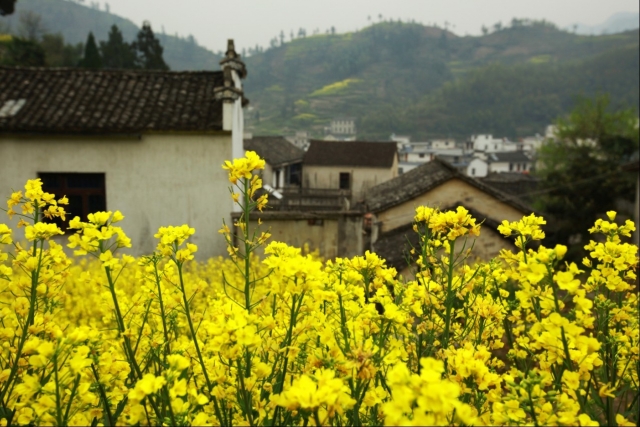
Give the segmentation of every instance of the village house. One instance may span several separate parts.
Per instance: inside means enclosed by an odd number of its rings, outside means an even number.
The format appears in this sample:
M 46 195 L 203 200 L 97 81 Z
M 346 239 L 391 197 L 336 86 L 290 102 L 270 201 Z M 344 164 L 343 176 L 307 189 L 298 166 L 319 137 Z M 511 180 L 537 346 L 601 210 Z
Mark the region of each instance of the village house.
M 296 189 L 300 187 L 302 182 L 302 163 L 304 151 L 297 147 L 281 136 L 256 136 L 244 140 L 244 151 L 254 151 L 266 161 L 265 168 L 262 172 L 263 183 L 273 189 L 281 190 L 292 188 Z
M 471 135 L 471 141 L 473 145 L 473 150 L 477 157 L 485 158 L 489 153 L 504 152 L 511 152 L 521 150 L 522 146 L 505 138 L 499 139 L 493 138 L 493 135 L 480 134 L 482 135 Z
M 438 157 L 442 160 L 446 160 L 460 169 L 465 169 L 472 157 L 473 151 L 466 143 L 458 143 L 452 139 L 438 139 L 420 142 L 411 142 L 408 138 L 392 135 L 391 139 L 398 143 L 399 171 L 400 174 L 405 173 L 423 164 L 431 161 Z
M 198 257 L 203 258 L 225 254 L 225 241 L 217 231 L 233 209 L 228 190 L 227 173 L 221 167 L 224 161 L 243 155 L 243 96 L 241 79 L 246 76 L 246 70 L 230 39 L 225 58 L 221 61 L 222 71 L 184 72 L 129 70 L 100 70 L 49 68 L 0 68 L 0 188 L 6 197 L 11 190 L 20 190 L 28 179 L 41 178 L 46 191 L 69 198 L 68 215 L 86 218 L 87 213 L 100 210 L 121 211 L 125 216 L 122 227 L 132 240 L 132 253 L 138 255 L 153 252 L 157 243 L 153 236 L 160 226 L 189 224 L 197 230 L 192 242 L 199 246 Z M 18 229 L 17 241 L 25 238 Z
M 303 165 L 303 187 L 308 189 L 327 190 L 341 190 L 353 204 L 363 200 L 367 189 L 398 176 L 398 168 L 397 150 L 395 142 L 329 141 L 311 140 L 309 148 L 304 156 Z
M 437 207 L 443 210 L 452 209 L 462 206 L 469 210 L 479 223 L 485 221 L 480 236 L 471 240 L 468 245 L 474 244 L 473 252 L 474 256 L 486 260 L 496 256 L 504 248 L 516 249 L 511 240 L 506 239 L 497 232 L 497 225 L 503 220 L 515 221 L 532 212 L 530 208 L 515 197 L 506 194 L 476 179 L 467 176 L 445 162 L 436 159 L 371 189 L 367 194 L 366 209 L 372 214 L 371 249 L 387 260 L 389 265 L 406 274 L 410 274 L 406 260 L 408 255 L 406 240 L 416 239 L 411 227 L 416 207 L 421 206 Z
M 299 148 L 305 151 L 309 148 L 310 133 L 307 131 L 294 131 L 296 132 L 292 135 L 284 137 L 294 145 Z
M 466 175 L 474 177 L 482 177 L 486 176 L 490 173 L 517 172 L 522 173 L 529 173 L 533 167 L 533 162 L 523 151 L 509 151 L 505 152 L 490 152 L 481 157 L 475 157 L 466 165 Z
M 263 229 L 268 229 L 273 239 L 295 246 L 316 250 L 323 258 L 347 257 L 362 255 L 368 244 L 368 234 L 365 229 L 364 221 L 363 200 L 369 188 L 397 176 L 397 163 L 396 144 L 354 141 L 324 141 L 312 140 L 302 162 L 302 185 L 298 187 L 286 185 L 271 192 L 265 212 L 254 212 L 251 216 L 251 227 L 258 226 L 258 219 L 263 221 Z M 259 144 L 250 145 L 245 140 L 245 148 L 254 147 L 260 155 Z M 268 183 L 270 174 L 266 167 L 263 176 Z M 233 218 L 239 218 L 239 213 L 235 213 Z
M 343 117 L 341 118 L 335 118 L 331 120 L 330 127 L 330 132 L 334 134 L 347 135 L 356 135 L 355 119 L 350 117 Z

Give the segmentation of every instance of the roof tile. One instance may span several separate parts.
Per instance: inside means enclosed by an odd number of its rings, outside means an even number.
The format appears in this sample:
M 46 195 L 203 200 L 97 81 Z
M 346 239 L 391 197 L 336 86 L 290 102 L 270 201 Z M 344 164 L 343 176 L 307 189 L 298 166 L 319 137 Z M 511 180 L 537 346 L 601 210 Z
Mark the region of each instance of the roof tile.
M 331 141 L 311 140 L 310 145 L 304 157 L 304 164 L 316 166 L 344 166 L 363 167 L 386 168 L 391 168 L 397 155 L 397 144 L 394 142 L 375 142 L 353 141 Z
M 0 117 L 0 133 L 36 133 L 40 132 L 65 134 L 118 133 L 149 131 L 209 131 L 222 130 L 222 102 L 213 100 L 214 87 L 223 86 L 223 73 L 219 71 L 180 72 L 131 70 L 96 70 L 56 68 L 0 67 L 0 106 L 9 100 L 26 99 L 25 105 L 12 117 Z

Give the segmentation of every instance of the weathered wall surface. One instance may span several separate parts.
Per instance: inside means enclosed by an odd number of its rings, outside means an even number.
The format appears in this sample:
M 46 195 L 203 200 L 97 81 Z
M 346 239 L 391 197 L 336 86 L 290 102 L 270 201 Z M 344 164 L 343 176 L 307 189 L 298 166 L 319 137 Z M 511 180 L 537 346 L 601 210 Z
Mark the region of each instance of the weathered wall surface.
M 0 195 L 8 197 L 11 190 L 22 189 L 26 180 L 36 178 L 40 172 L 79 173 L 105 173 L 106 204 L 108 211 L 120 210 L 126 216 L 121 225 L 132 241 L 134 255 L 152 253 L 157 243 L 153 236 L 160 226 L 189 224 L 197 230 L 191 241 L 199 246 L 197 257 L 201 259 L 226 253 L 224 238 L 218 232 L 223 218 L 229 222 L 232 205 L 228 190 L 227 172 L 221 168 L 222 163 L 232 157 L 231 132 L 222 132 L 214 134 L 155 134 L 127 137 L 22 137 L 0 136 Z M 22 234 L 14 236 L 19 241 L 24 238 Z
M 462 203 L 466 208 L 476 210 L 486 217 L 476 218 L 479 223 L 487 217 L 499 222 L 503 220 L 515 221 L 530 213 L 521 211 L 468 184 L 462 180 L 452 179 L 424 194 L 411 200 L 383 211 L 377 214 L 377 221 L 380 234 L 397 228 L 412 222 L 417 206 L 427 206 L 443 208 L 456 207 L 455 203 Z M 486 225 L 481 230 L 481 235 L 476 239 L 469 239 L 468 244 L 471 245 L 475 240 L 473 254 L 477 257 L 487 260 L 497 255 L 502 248 L 513 248 L 513 244 Z
M 287 218 L 276 218 L 272 215 L 263 219 L 263 223 L 260 227 L 262 231 L 269 231 L 271 235 L 270 241 L 280 241 L 295 247 L 304 248 L 306 244 L 310 251 L 318 250 L 320 256 L 326 259 L 332 259 L 338 257 L 351 257 L 363 254 L 362 227 L 362 216 L 354 215 L 344 215 L 336 214 L 328 215 L 323 218 L 310 218 L 296 217 L 287 213 Z M 258 225 L 256 220 L 252 220 L 249 226 L 255 229 Z M 260 248 L 256 253 L 260 256 L 264 255 L 264 248 Z
M 518 220 L 524 215 L 531 212 L 524 213 L 484 192 L 458 179 L 452 179 L 426 193 L 406 202 L 388 209 L 377 214 L 377 222 L 382 224 L 379 232 L 383 233 L 411 222 L 415 214 L 415 208 L 419 206 L 427 206 L 443 208 L 447 208 L 459 202 L 464 204 L 467 208 L 472 208 L 496 220 L 506 219 L 510 221 Z
M 366 190 L 376 185 L 389 180 L 397 176 L 398 167 L 396 158 L 392 167 L 387 169 L 381 168 L 373 168 L 342 166 L 321 166 L 303 165 L 303 186 L 307 188 L 328 189 L 340 189 L 340 173 L 347 172 L 351 174 L 351 187 L 353 198 L 359 200 L 363 198 Z

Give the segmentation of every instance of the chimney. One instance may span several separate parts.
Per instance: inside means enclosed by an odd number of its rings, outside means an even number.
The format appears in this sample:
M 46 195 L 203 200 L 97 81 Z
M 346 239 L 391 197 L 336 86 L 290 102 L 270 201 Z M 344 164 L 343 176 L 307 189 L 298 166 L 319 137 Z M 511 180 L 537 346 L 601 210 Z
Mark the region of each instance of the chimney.
M 244 96 L 242 86 L 242 81 L 247 75 L 245 64 L 241 61 L 240 56 L 235 50 L 234 41 L 229 39 L 226 53 L 224 58 L 220 62 L 223 74 L 223 86 L 214 88 L 214 100 L 221 100 L 223 104 L 222 109 L 223 117 L 222 119 L 224 131 L 231 131 L 231 155 L 233 159 L 243 157 L 244 153 L 243 143 L 244 129 L 243 107 L 247 105 L 248 101 Z M 234 211 L 239 211 L 239 206 L 234 204 Z
M 242 83 L 241 79 L 245 78 L 247 74 L 245 64 L 240 60 L 240 56 L 235 50 L 234 41 L 229 38 L 227 50 L 224 57 L 220 62 L 223 73 L 223 85 L 214 89 L 214 99 L 223 101 L 223 130 L 231 131 L 234 130 L 233 121 L 234 123 L 234 111 L 236 102 L 240 99 L 240 108 L 246 105 L 248 101 L 243 95 Z

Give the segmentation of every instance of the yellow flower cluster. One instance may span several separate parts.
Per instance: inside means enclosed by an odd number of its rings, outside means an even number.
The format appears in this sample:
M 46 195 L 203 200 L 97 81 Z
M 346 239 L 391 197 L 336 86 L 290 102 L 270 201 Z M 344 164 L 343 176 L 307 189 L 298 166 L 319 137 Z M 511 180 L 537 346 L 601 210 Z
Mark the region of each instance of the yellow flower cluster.
M 124 218 L 119 212 L 101 212 L 70 222 L 78 232 L 69 236 L 69 246 L 93 259 L 68 258 L 51 237 L 58 233 L 42 220 L 51 205 L 31 180 L 25 197 L 11 198 L 34 207 L 23 211 L 31 229 L 28 249 L 13 243 L 11 227 L 0 223 L 0 424 L 5 425 L 479 425 L 638 425 L 639 355 L 638 293 L 634 286 L 638 262 L 637 247 L 623 241 L 633 227 L 600 220 L 592 230 L 605 236 L 587 244 L 589 255 L 580 266 L 563 262 L 567 247 L 526 249 L 527 240 L 541 238 L 544 219 L 533 216 L 501 225 L 500 231 L 521 240 L 521 249 L 480 264 L 473 262 L 461 241 L 479 232 L 479 226 L 463 207 L 451 213 L 423 207 L 416 211 L 416 230 L 420 234 L 415 281 L 402 279 L 375 254 L 326 262 L 280 242 L 270 242 L 261 261 L 252 251 L 265 240 L 243 220 L 237 236 L 225 229 L 225 235 L 240 242 L 233 258 L 193 262 L 196 247 L 189 240 L 196 231 L 187 225 L 160 228 L 156 252 L 136 259 L 116 254 L 131 243 L 117 223 Z M 244 217 L 257 208 L 256 156 L 248 154 L 244 161 L 229 162 L 230 180 L 245 180 Z
M 229 171 L 229 181 L 235 185 L 240 178 L 247 180 L 252 179 L 254 171 L 264 169 L 265 164 L 265 160 L 260 158 L 254 151 L 246 151 L 246 157 L 232 160 L 234 161 L 226 161 L 222 167 L 224 169 Z

